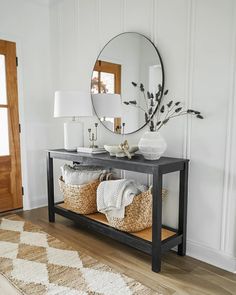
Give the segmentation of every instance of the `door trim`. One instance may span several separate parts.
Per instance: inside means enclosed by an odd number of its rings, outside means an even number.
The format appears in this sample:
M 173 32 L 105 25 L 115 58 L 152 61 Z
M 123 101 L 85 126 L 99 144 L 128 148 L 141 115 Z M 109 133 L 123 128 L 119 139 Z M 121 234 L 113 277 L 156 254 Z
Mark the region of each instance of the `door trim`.
M 5 55 L 6 73 L 7 102 L 5 106 L 9 111 L 9 139 L 10 143 L 11 171 L 11 192 L 13 196 L 12 203 L 12 208 L 6 208 L 6 210 L 13 210 L 18 209 L 23 207 L 22 187 L 21 164 L 20 142 L 19 125 L 19 107 L 18 98 L 17 79 L 16 56 L 16 44 L 17 43 L 3 40 L 0 40 L 0 53 Z

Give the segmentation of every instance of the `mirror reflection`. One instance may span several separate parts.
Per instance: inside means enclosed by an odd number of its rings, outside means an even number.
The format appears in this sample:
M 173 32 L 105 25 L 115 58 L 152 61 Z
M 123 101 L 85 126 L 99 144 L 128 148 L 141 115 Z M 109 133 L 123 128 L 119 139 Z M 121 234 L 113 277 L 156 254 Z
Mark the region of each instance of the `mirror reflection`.
M 91 90 L 92 100 L 95 112 L 101 122 L 106 128 L 115 133 L 129 134 L 135 132 L 143 127 L 147 124 L 149 119 L 155 111 L 162 93 L 164 77 L 162 62 L 159 54 L 156 48 L 150 40 L 141 34 L 135 33 L 123 33 L 112 39 L 103 49 L 99 55 L 93 69 L 91 84 Z

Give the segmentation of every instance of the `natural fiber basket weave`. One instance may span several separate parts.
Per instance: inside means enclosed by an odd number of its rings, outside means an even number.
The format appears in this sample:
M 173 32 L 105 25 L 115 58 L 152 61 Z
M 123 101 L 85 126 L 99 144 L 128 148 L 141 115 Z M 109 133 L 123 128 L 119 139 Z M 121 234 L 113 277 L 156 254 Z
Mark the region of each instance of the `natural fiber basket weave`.
M 135 232 L 143 230 L 152 226 L 152 188 L 148 188 L 150 189 L 134 197 L 133 202 L 125 208 L 125 216 L 123 219 L 111 217 L 111 219 L 106 213 L 106 217 L 109 223 L 109 225 L 119 230 L 127 232 Z M 162 197 L 167 197 L 167 190 L 163 188 L 162 193 Z
M 61 176 L 59 179 L 59 186 L 64 198 L 64 206 L 65 208 L 80 214 L 89 214 L 97 212 L 96 197 L 96 192 L 97 188 L 101 181 L 100 179 L 91 182 L 87 184 L 79 185 L 75 185 L 67 184 L 66 185 Z

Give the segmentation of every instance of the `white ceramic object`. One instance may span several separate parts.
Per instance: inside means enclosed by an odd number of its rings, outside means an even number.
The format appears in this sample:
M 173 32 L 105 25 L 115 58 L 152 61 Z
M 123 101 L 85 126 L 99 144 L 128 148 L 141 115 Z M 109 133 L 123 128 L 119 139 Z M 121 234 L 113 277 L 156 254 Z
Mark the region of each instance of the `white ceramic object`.
M 70 151 L 76 151 L 78 146 L 84 146 L 84 141 L 83 130 L 84 130 L 82 122 L 75 120 L 77 121 L 73 121 L 65 122 L 64 125 L 64 146 L 65 150 Z
M 111 145 L 113 146 L 108 145 L 104 145 L 105 150 L 109 152 L 110 156 L 123 157 L 127 156 L 126 155 L 119 147 L 118 145 Z M 135 152 L 139 150 L 138 146 L 130 146 L 128 152 L 129 150 L 130 155 L 133 156 Z
M 144 134 L 141 138 L 138 145 L 139 149 L 143 155 L 145 159 L 150 160 L 158 160 L 165 151 L 167 147 L 167 145 L 165 140 L 159 132 L 152 132 L 148 131 L 144 133 Z

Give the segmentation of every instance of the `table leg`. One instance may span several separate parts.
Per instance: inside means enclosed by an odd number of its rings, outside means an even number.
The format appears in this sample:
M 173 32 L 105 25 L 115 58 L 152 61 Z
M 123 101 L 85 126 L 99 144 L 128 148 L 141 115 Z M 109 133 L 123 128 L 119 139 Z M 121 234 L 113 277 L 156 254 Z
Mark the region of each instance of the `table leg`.
M 187 220 L 187 207 L 188 187 L 188 162 L 185 162 L 184 168 L 185 169 L 180 171 L 179 193 L 179 210 L 178 227 L 178 231 L 183 235 L 183 239 L 181 244 L 179 244 L 178 249 L 178 255 L 183 256 L 186 254 L 186 240 Z
M 48 212 L 49 222 L 55 222 L 54 202 L 54 187 L 53 170 L 53 158 L 50 157 L 50 152 L 48 152 L 47 157 L 47 176 L 48 194 Z
M 153 189 L 152 194 L 153 198 L 152 217 L 152 270 L 155 272 L 159 272 L 161 269 L 161 241 L 162 219 L 162 175 L 159 171 L 158 169 L 155 169 L 153 173 Z

